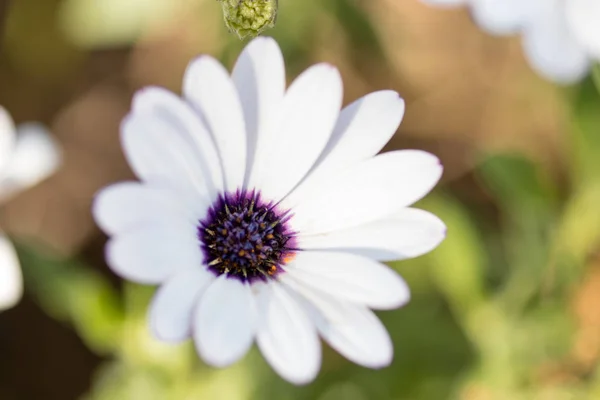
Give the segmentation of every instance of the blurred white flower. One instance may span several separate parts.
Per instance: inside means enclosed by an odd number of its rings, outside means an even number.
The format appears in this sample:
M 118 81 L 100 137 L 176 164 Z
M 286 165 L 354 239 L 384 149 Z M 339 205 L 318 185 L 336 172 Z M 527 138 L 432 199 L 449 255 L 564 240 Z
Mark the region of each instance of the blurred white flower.
M 596 0 L 567 0 L 566 15 L 568 23 L 572 30 L 574 36 L 595 60 L 600 60 L 600 1 Z
M 16 129 L 10 116 L 4 108 L 0 107 L 0 202 L 4 202 L 8 199 L 22 190 L 34 185 L 48 176 L 58 167 L 60 159 L 60 154 L 57 146 L 42 126 L 38 124 L 23 124 Z M 21 273 L 19 263 L 13 247 L 9 240 L 0 231 L 0 310 L 11 307 L 20 299 L 23 290 Z
M 581 80 L 588 72 L 593 59 L 600 60 L 600 2 L 596 0 L 421 0 L 432 5 L 469 5 L 473 18 L 481 28 L 494 35 L 521 34 L 525 54 L 532 68 L 541 75 L 558 83 L 569 84 Z
M 146 88 L 135 96 L 131 112 L 122 123 L 122 144 L 129 163 L 141 182 L 123 182 L 104 189 L 96 198 L 93 211 L 96 221 L 111 238 L 106 247 L 107 262 L 117 274 L 137 282 L 161 285 L 150 308 L 150 326 L 157 337 L 174 342 L 193 336 L 199 354 L 208 364 L 221 367 L 234 363 L 246 353 L 255 339 L 265 358 L 282 377 L 299 385 L 313 380 L 320 369 L 321 352 L 318 333 L 336 350 L 356 363 L 375 369 L 389 365 L 394 354 L 387 330 L 371 310 L 399 308 L 410 299 L 406 282 L 381 262 L 423 255 L 437 246 L 445 237 L 445 226 L 436 216 L 409 206 L 431 191 L 443 172 L 437 157 L 423 151 L 405 150 L 376 155 L 397 130 L 404 113 L 404 101 L 392 90 L 369 94 L 340 111 L 343 87 L 339 71 L 329 64 L 318 64 L 304 71 L 286 91 L 283 56 L 276 42 L 268 37 L 253 40 L 241 54 L 231 76 L 218 61 L 205 55 L 191 62 L 184 77 L 183 99 L 161 88 Z

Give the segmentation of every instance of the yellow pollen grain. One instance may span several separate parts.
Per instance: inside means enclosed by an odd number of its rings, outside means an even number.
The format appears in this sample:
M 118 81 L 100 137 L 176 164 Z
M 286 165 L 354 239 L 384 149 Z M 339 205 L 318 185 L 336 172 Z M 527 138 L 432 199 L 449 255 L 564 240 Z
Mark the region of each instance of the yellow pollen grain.
M 283 263 L 286 264 L 294 260 L 295 256 L 295 253 L 287 253 L 283 259 Z

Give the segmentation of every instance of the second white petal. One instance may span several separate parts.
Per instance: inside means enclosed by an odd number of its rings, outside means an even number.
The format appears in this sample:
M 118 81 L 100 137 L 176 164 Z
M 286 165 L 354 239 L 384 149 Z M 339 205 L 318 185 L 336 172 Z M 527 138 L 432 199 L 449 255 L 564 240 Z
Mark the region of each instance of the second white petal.
M 199 243 L 192 226 L 159 225 L 132 231 L 112 238 L 106 245 L 106 256 L 107 262 L 112 269 L 122 277 L 143 284 L 154 284 L 161 283 L 179 271 L 188 268 L 200 268 L 203 264 L 203 258 Z
M 371 368 L 380 368 L 388 366 L 393 360 L 393 347 L 391 339 L 387 331 L 381 322 L 373 312 L 364 306 L 349 303 L 325 294 L 311 291 L 307 288 L 297 287 L 299 291 L 307 300 L 304 305 L 320 333 L 327 342 L 342 355 L 356 363 Z
M 256 155 L 256 160 L 250 181 L 251 186 L 260 187 L 263 195 L 270 200 L 277 201 L 290 192 L 302 179 L 314 164 L 328 141 L 340 111 L 343 91 L 341 77 L 336 68 L 326 64 L 318 64 L 306 70 L 293 82 L 285 95 L 280 114 L 277 119 L 268 126 L 266 134 L 270 139 L 270 143 L 261 147 Z
M 339 172 L 330 175 L 328 179 L 321 179 L 314 183 L 306 182 L 311 187 L 297 196 L 292 194 L 282 202 L 282 208 L 294 210 L 294 216 L 290 221 L 293 229 L 306 235 L 331 232 L 336 230 L 359 225 L 377 220 L 393 213 L 419 200 L 432 189 L 442 175 L 442 167 L 437 157 L 424 151 L 412 150 L 402 150 L 382 154 Z
M 217 60 L 208 56 L 202 56 L 190 63 L 184 78 L 184 95 L 203 116 L 211 132 L 219 152 L 224 174 L 226 190 L 234 191 L 242 187 L 246 171 L 246 151 L 247 141 L 243 111 L 237 91 L 227 71 Z
M 305 249 L 320 249 L 342 251 L 364 256 L 381 261 L 388 261 L 404 259 L 420 256 L 432 250 L 440 244 L 445 237 L 446 231 L 445 224 L 436 216 L 426 211 L 412 208 L 405 208 L 385 218 L 359 226 L 323 234 L 305 236 L 300 234 L 298 238 L 298 247 Z
M 410 292 L 407 284 L 397 273 L 379 262 L 353 254 L 322 251 L 303 251 L 296 254 L 296 258 L 285 267 L 286 272 L 280 278 L 285 281 L 290 279 L 320 291 L 345 300 L 378 309 L 390 309 L 397 308 L 405 304 L 410 299 Z
M 247 352 L 251 345 L 255 334 L 256 316 L 256 310 L 249 285 L 233 278 L 228 278 L 224 273 L 210 286 L 202 297 L 196 313 L 194 325 L 194 338 L 199 354 L 208 364 L 219 367 L 227 366 L 237 361 Z
M 17 255 L 12 244 L 5 235 L 0 233 L 0 311 L 15 305 L 21 297 L 23 292 L 23 286 L 21 270 Z
M 150 324 L 153 332 L 160 340 L 177 342 L 185 339 L 190 336 L 192 329 L 193 312 L 200 297 L 215 278 L 211 272 L 199 266 L 199 267 L 185 270 L 170 279 L 158 289 L 150 307 Z
M 262 285 L 257 299 L 258 303 L 260 320 L 258 330 L 257 343 L 263 355 L 277 373 L 290 382 L 297 384 L 305 384 L 313 380 L 318 373 L 321 361 L 320 344 L 315 327 L 308 317 L 305 311 L 286 289 L 279 284 Z

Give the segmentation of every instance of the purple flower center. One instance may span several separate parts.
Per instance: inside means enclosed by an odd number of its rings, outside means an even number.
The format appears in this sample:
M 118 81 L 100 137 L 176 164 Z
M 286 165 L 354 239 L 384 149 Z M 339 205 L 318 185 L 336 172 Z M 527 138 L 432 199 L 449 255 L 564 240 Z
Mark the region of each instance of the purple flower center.
M 198 227 L 198 234 L 208 267 L 212 271 L 218 276 L 222 274 L 242 280 L 251 282 L 259 279 L 264 281 L 282 272 L 281 266 L 291 259 L 295 253 L 295 237 L 287 225 L 290 215 L 289 211 L 280 212 L 272 203 L 264 203 L 261 199 L 259 193 L 252 191 L 220 196 L 210 208 L 207 217 L 201 221 Z

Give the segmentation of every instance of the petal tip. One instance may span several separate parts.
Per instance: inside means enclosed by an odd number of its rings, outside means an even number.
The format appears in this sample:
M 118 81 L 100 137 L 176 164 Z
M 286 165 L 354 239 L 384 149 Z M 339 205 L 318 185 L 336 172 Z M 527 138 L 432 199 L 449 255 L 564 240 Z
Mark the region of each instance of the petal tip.
M 411 292 L 407 282 L 399 275 L 397 275 L 398 280 L 397 295 L 395 300 L 376 308 L 382 310 L 390 310 L 397 309 L 401 308 L 405 306 L 410 302 L 411 298 Z
M 143 285 L 153 285 L 161 282 L 159 282 L 149 279 L 140 279 L 140 277 L 133 276 L 133 274 L 129 273 L 127 269 L 122 262 L 117 260 L 120 256 L 122 254 L 123 246 L 119 246 L 119 242 L 114 237 L 108 240 L 104 248 L 104 256 L 107 266 L 113 273 L 122 278 Z
M 151 96 L 156 95 L 160 93 L 165 90 L 159 86 L 152 85 L 146 86 L 136 91 L 132 97 L 131 106 L 132 112 L 138 112 L 146 110 L 146 99 Z
M 185 335 L 169 334 L 163 331 L 164 330 L 160 327 L 154 312 L 155 302 L 156 294 L 150 305 L 148 313 L 148 327 L 151 334 L 154 338 L 164 343 L 171 344 L 178 344 L 183 342 L 189 339 L 191 335 L 191 332 L 187 332 Z
M 275 39 L 269 36 L 259 36 L 251 40 L 247 46 L 251 46 L 250 45 L 255 43 L 265 45 L 274 45 L 278 47 L 279 47 Z
M 376 362 L 368 366 L 369 368 L 377 370 L 387 368 L 392 364 L 393 360 L 393 352 L 390 352 L 390 355 L 384 359 L 379 360 Z
M 339 70 L 336 66 L 332 64 L 327 62 L 323 62 L 315 65 L 314 68 L 319 69 L 323 71 L 323 73 L 328 74 L 333 78 L 339 78 L 341 81 L 341 74 Z
M 202 54 L 197 56 L 190 61 L 188 65 L 188 71 L 185 72 L 189 72 L 190 69 L 203 68 L 207 65 L 214 65 L 216 64 L 221 65 L 221 64 L 218 60 L 211 56 L 206 54 Z
M 202 344 L 202 340 L 198 339 L 194 340 L 196 351 L 202 360 L 208 365 L 215 368 L 224 368 L 230 366 L 245 357 L 246 353 L 242 354 L 241 356 L 229 357 L 224 357 L 220 354 L 217 354 L 205 344 Z
M 102 194 L 105 189 L 101 189 L 93 195 L 91 207 L 90 206 L 92 217 L 96 224 L 100 229 L 106 233 L 105 229 L 102 225 L 101 220 L 102 219 L 100 215 L 101 214 L 102 200 Z
M 305 386 L 313 382 L 316 378 L 318 374 L 318 370 L 314 373 L 304 374 L 300 374 L 292 376 L 293 375 L 289 374 L 284 375 L 280 373 L 281 376 L 287 381 L 297 386 Z

